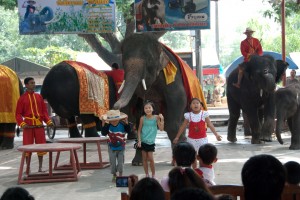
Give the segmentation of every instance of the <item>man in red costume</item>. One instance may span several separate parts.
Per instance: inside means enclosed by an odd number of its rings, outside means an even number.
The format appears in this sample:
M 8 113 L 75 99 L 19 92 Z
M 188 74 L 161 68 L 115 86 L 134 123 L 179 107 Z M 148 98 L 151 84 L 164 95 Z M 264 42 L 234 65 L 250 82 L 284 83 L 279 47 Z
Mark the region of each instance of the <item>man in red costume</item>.
M 45 130 L 44 131 L 43 121 L 49 126 L 53 126 L 53 124 L 49 117 L 47 109 L 43 99 L 40 94 L 34 92 L 35 86 L 35 82 L 32 77 L 28 77 L 24 79 L 24 83 L 26 88 L 26 92 L 18 99 L 16 111 L 16 119 L 17 123 L 23 130 L 23 145 L 27 145 L 36 143 L 37 144 L 41 144 L 46 143 Z M 38 172 L 42 172 L 43 155 L 45 155 L 45 152 L 38 152 L 39 167 Z M 27 157 L 28 159 L 28 154 Z
M 248 62 L 250 58 L 251 55 L 257 55 L 262 56 L 263 54 L 262 46 L 261 45 L 260 41 L 256 38 L 252 37 L 252 36 L 254 32 L 251 28 L 246 28 L 246 31 L 243 33 L 247 35 L 246 39 L 241 42 L 240 49 L 242 54 L 244 58 L 244 62 Z M 243 72 L 244 70 L 242 66 L 243 65 L 239 65 L 238 82 L 233 84 L 235 87 L 240 88 L 240 84 L 243 76 Z
M 112 78 L 115 84 L 116 88 L 116 96 L 118 100 L 119 98 L 119 96 L 118 91 L 122 84 L 124 79 L 124 71 L 123 69 L 119 69 L 119 65 L 117 63 L 113 63 L 111 67 L 112 67 L 112 71 L 106 71 L 104 72 L 108 75 L 107 76 L 113 77 Z

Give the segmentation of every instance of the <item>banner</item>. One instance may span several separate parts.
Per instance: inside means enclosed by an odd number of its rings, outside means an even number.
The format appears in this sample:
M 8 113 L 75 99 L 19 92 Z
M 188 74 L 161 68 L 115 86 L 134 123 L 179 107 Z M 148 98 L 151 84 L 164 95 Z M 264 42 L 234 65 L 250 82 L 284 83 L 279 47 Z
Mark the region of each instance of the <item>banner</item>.
M 210 29 L 210 0 L 135 0 L 136 29 L 137 32 L 158 31 L 186 30 L 201 29 Z
M 20 21 L 19 28 L 20 34 L 52 34 L 63 33 L 61 34 L 70 33 L 78 34 L 91 33 L 110 33 L 115 32 L 115 0 L 18 0 L 19 20 Z

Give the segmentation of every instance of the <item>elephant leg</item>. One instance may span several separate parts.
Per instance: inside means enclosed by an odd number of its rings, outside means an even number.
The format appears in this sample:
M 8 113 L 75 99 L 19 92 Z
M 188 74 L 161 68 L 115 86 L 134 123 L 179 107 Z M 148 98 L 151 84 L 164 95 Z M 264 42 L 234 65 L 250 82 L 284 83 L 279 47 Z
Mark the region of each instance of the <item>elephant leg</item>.
M 85 130 L 85 137 L 99 137 L 99 134 L 97 132 L 96 124 L 94 115 L 92 114 L 88 114 L 86 115 L 82 114 L 81 116 L 80 114 L 81 121 L 82 119 L 83 126 Z
M 272 141 L 272 137 L 271 137 L 274 132 L 275 126 L 275 99 L 274 94 L 270 94 L 268 101 L 264 104 L 263 113 L 263 121 L 260 138 L 263 141 L 270 142 Z
M 297 111 L 292 119 L 292 127 L 290 127 L 291 135 L 292 135 L 291 140 L 291 144 L 289 148 L 291 150 L 299 150 L 300 148 L 300 112 L 299 112 L 300 110 L 297 110 Z
M 251 133 L 251 129 L 250 128 L 248 116 L 243 112 L 242 115 L 243 115 L 243 119 L 244 123 L 243 121 L 244 132 L 244 136 L 251 136 L 252 134 Z
M 251 144 L 260 144 L 261 142 L 260 137 L 259 139 L 260 133 L 260 129 L 261 131 L 259 120 L 257 113 L 257 109 L 255 107 L 251 107 L 246 111 L 245 111 L 248 117 L 251 130 L 252 130 L 252 135 Z
M 0 135 L 2 135 L 3 136 L 2 141 L 0 147 L 0 149 L 12 149 L 14 146 L 14 142 L 15 130 L 16 124 L 14 123 L 6 123 L 8 124 L 4 124 L 3 131 Z
M 75 138 L 82 137 L 78 130 L 76 121 L 75 116 L 73 116 L 67 119 L 68 121 L 68 125 L 70 136 L 70 138 Z
M 236 129 L 239 117 L 240 117 L 240 108 L 234 100 L 229 96 L 228 97 L 228 103 L 229 115 L 227 136 L 227 140 L 231 142 L 235 142 L 237 141 L 236 134 Z

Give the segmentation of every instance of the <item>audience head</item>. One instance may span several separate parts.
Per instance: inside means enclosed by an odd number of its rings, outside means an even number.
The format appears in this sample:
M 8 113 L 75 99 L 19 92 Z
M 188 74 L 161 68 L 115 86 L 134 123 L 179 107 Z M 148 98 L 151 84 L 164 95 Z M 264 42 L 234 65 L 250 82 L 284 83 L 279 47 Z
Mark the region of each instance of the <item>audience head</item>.
M 286 180 L 287 183 L 290 184 L 298 185 L 300 182 L 300 164 L 298 162 L 292 161 L 288 161 L 290 162 L 285 163 L 284 166 L 286 170 L 287 175 Z
M 201 160 L 203 164 L 207 165 L 211 165 L 213 163 L 217 161 L 217 155 L 218 151 L 215 145 L 208 143 L 205 144 L 201 146 L 200 147 L 198 151 L 198 159 L 200 159 Z
M 213 200 L 215 199 L 211 194 L 200 188 L 186 188 L 179 190 L 175 192 L 171 196 L 171 200 L 181 200 L 194 199 L 209 200 Z
M 196 152 L 194 148 L 190 143 L 186 142 L 180 142 L 176 144 L 173 149 L 173 158 L 175 161 L 177 166 L 188 167 L 189 167 L 195 162 L 196 158 Z
M 31 196 L 27 190 L 21 187 L 10 187 L 5 191 L 0 199 L 1 200 L 34 200 L 34 197 L 32 195 Z
M 284 167 L 280 161 L 272 155 L 268 155 L 262 154 L 263 155 L 258 155 L 251 157 L 244 165 L 241 174 L 242 178 L 242 182 L 244 186 L 245 198 L 247 200 L 262 200 L 269 199 L 276 200 L 280 199 L 285 183 L 285 179 L 286 175 Z
M 138 181 L 134 186 L 131 192 L 130 199 L 131 200 L 164 200 L 165 198 L 165 193 L 159 182 L 156 179 L 147 177 Z
M 119 65 L 116 63 L 114 63 L 110 66 L 114 69 L 119 69 Z
M 201 177 L 191 168 L 174 167 L 169 173 L 168 176 L 169 177 L 168 184 L 170 189 L 170 193 L 173 194 L 174 192 L 179 190 L 183 188 L 191 187 L 196 188 L 200 188 L 208 192 L 210 192 L 209 191 L 205 183 Z

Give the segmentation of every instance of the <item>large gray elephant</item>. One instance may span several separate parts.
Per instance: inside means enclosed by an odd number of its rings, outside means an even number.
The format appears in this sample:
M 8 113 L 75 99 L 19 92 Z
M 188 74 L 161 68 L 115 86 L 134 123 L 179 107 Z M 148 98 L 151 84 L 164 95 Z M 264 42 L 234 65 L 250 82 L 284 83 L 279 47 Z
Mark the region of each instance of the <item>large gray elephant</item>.
M 284 121 L 287 120 L 288 126 L 291 133 L 291 144 L 289 148 L 289 149 L 293 150 L 297 150 L 300 149 L 300 109 L 299 104 L 300 106 L 300 100 L 299 96 L 300 92 L 300 83 L 296 83 L 291 85 L 290 85 L 285 88 L 281 88 L 279 89 L 275 92 L 276 114 L 277 121 L 276 122 L 276 130 L 275 132 L 278 140 L 280 144 L 283 144 L 283 141 L 281 137 L 281 131 L 283 128 Z
M 19 97 L 24 92 L 22 84 L 20 80 L 17 76 L 15 72 L 6 66 L 0 65 L 0 89 L 1 87 L 0 96 L 0 149 L 12 149 L 14 146 L 14 141 L 16 125 L 15 113 L 17 101 Z
M 68 126 L 70 134 L 70 137 L 82 137 L 76 125 L 76 121 L 75 116 L 79 116 L 82 122 L 85 129 L 85 137 L 97 137 L 99 136 L 97 132 L 101 130 L 101 124 L 99 118 L 93 114 L 80 113 L 79 104 L 79 93 L 80 85 L 78 75 L 76 71 L 70 63 L 64 61 L 59 63 L 50 69 L 43 82 L 41 94 L 49 103 L 56 114 L 63 118 L 66 118 L 68 121 Z M 114 83 L 112 78 L 108 78 L 109 90 L 109 105 L 112 106 L 116 101 L 116 91 Z M 83 69 L 82 63 L 77 62 L 76 65 L 80 65 Z M 101 91 L 105 91 L 103 89 L 96 86 L 96 88 L 101 89 Z
M 29 14 L 20 24 L 20 33 L 25 34 L 35 33 L 44 32 L 46 31 L 46 27 L 51 21 L 54 18 L 53 11 L 50 7 L 46 6 L 38 13 L 37 14 L 33 13 L 29 13 Z
M 138 127 L 139 118 L 142 114 L 142 105 L 145 100 L 150 100 L 154 102 L 157 112 L 161 112 L 165 118 L 165 130 L 167 133 L 170 140 L 173 141 L 183 120 L 184 111 L 187 111 L 188 99 L 184 84 L 182 70 L 179 62 L 171 52 L 163 45 L 157 39 L 153 34 L 143 33 L 145 34 L 134 34 L 125 39 L 122 44 L 122 61 L 125 72 L 125 78 L 124 87 L 119 100 L 112 106 L 116 109 L 120 109 L 122 108 L 125 113 L 135 112 L 135 114 L 129 116 L 134 116 L 138 119 L 128 119 L 131 121 L 136 121 Z M 170 61 L 173 63 L 177 70 L 174 76 L 174 82 L 167 84 L 165 75 L 163 70 Z M 131 109 L 134 105 L 141 105 L 133 107 L 136 109 Z M 199 92 L 203 94 L 202 91 Z
M 263 56 L 252 56 L 249 62 L 245 62 L 241 64 L 244 69 L 244 74 L 240 88 L 233 87 L 233 83 L 237 83 L 238 69 L 234 70 L 229 76 L 227 82 L 227 99 L 229 112 L 228 133 L 227 139 L 231 142 L 237 142 L 236 134 L 236 130 L 238 119 L 240 115 L 240 109 L 248 116 L 249 123 L 252 134 L 251 144 L 257 144 L 261 143 L 261 140 L 266 141 L 271 141 L 271 135 L 274 129 L 275 105 L 274 98 L 274 94 L 276 83 L 280 80 L 288 65 L 289 64 L 281 60 L 277 60 L 275 61 L 273 57 L 266 55 Z

